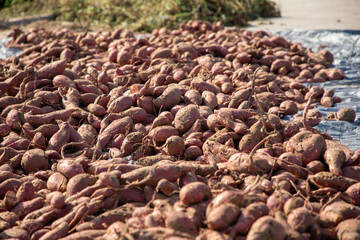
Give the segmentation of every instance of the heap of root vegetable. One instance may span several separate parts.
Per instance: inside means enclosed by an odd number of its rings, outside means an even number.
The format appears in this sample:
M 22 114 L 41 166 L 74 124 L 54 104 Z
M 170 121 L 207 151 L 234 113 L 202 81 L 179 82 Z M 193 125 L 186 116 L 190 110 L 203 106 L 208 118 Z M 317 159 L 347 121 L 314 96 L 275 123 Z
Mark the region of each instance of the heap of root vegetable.
M 298 43 L 292 43 L 280 36 L 272 36 L 263 31 L 252 32 L 235 27 L 225 28 L 221 25 L 198 21 L 190 21 L 177 30 L 162 29 L 154 31 L 151 37 L 138 39 L 129 31 L 122 29 L 107 33 L 73 33 L 65 29 L 53 31 L 33 29 L 25 33 L 15 29 L 8 46 L 23 49 L 17 56 L 0 60 L 0 239 L 42 240 L 57 239 L 213 239 L 360 239 L 360 150 L 354 151 L 314 128 L 324 117 L 314 106 L 319 103 L 328 108 L 341 101 L 333 92 L 310 84 L 343 79 L 345 74 L 339 69 L 329 68 L 334 56 L 327 50 L 313 52 Z M 356 115 L 352 109 L 344 109 L 328 118 L 339 120 L 354 121 Z M 291 122 L 282 120 L 283 115 L 293 115 Z

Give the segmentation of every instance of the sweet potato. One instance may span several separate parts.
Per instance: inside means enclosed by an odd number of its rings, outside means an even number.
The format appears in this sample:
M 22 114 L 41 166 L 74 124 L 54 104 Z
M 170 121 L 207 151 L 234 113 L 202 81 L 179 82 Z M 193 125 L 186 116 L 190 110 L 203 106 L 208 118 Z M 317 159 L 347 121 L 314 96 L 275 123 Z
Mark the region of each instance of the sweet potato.
M 204 91 L 209 91 L 215 93 L 213 94 L 217 94 L 220 93 L 220 89 L 216 85 L 209 83 L 206 82 L 197 77 L 191 81 L 191 85 L 190 86 L 191 88 L 196 90 L 200 92 L 201 94 Z
M 252 156 L 252 160 L 251 162 L 249 154 L 245 153 L 235 153 L 229 158 L 227 163 L 222 164 L 218 164 L 218 167 L 221 169 L 227 168 L 234 172 L 244 173 L 261 174 L 266 173 L 270 170 L 271 166 L 270 164 L 273 160 L 272 158 L 266 155 L 260 153 L 256 153 Z
M 159 181 L 156 187 L 157 192 L 158 191 L 161 191 L 164 195 L 169 196 L 174 193 L 174 192 L 179 190 L 179 186 L 176 184 L 171 182 L 166 179 L 163 179 Z
M 20 119 L 20 113 L 17 109 L 12 109 L 8 114 L 7 113 L 6 122 L 12 129 L 17 130 L 21 130 L 22 122 Z
M 336 112 L 336 119 L 340 121 L 344 121 L 353 122 L 355 121 L 356 115 L 355 111 L 351 108 L 343 108 Z
M 64 237 L 58 239 L 61 240 L 66 240 L 81 239 L 85 239 L 87 240 L 94 239 L 101 236 L 105 234 L 107 232 L 104 230 L 86 230 L 84 231 L 76 232 Z
M 17 192 L 16 195 L 16 199 L 17 197 L 18 202 L 22 202 L 27 201 L 33 199 L 35 191 L 35 189 L 31 182 L 24 182 L 20 187 Z
M 202 94 L 203 101 L 204 105 L 210 107 L 211 109 L 215 109 L 217 106 L 218 105 L 216 96 L 213 92 L 207 91 L 203 91 Z
M 303 207 L 299 207 L 301 208 L 297 208 L 290 212 L 288 216 L 287 217 L 287 221 L 289 225 L 297 231 L 302 232 L 306 232 L 310 228 L 313 223 L 314 225 L 314 219 L 310 211 L 307 209 Z
M 149 132 L 148 136 L 152 138 L 155 144 L 156 143 L 158 145 L 164 143 L 169 137 L 174 136 L 178 136 L 179 134 L 178 130 L 175 128 L 171 126 L 166 126 L 160 126 L 155 128 Z
M 291 152 L 298 153 L 301 155 L 304 166 L 313 160 L 321 159 L 320 158 L 322 154 L 325 150 L 326 145 L 325 140 L 321 135 L 312 133 L 312 132 L 307 131 L 303 131 L 296 134 L 292 137 L 286 142 L 284 144 L 286 151 Z
M 269 210 L 265 203 L 259 202 L 249 204 L 245 209 L 242 210 L 239 218 L 238 219 L 236 224 L 232 227 L 230 235 L 230 236 L 233 240 L 237 234 L 246 234 L 249 230 L 253 223 L 259 218 L 263 216 L 268 214 Z
M 5 211 L 0 213 L 0 219 L 4 220 L 10 227 L 8 228 L 15 226 L 17 221 L 20 221 L 19 216 L 12 212 L 8 211 Z M 6 229 L 2 229 L 1 231 L 2 231 Z
M 80 225 L 76 228 L 78 232 L 79 231 L 83 231 L 86 230 L 95 229 L 99 230 L 101 229 L 105 229 L 113 223 L 117 221 L 121 221 L 124 222 L 124 221 L 132 216 L 132 209 L 125 205 L 120 207 L 119 207 L 109 211 L 105 212 L 94 218 L 84 224 Z
M 209 228 L 215 230 L 222 231 L 226 229 L 234 223 L 234 222 L 238 217 L 240 213 L 240 209 L 235 205 L 231 203 L 224 203 L 217 207 L 212 209 L 207 215 L 206 219 L 206 223 Z
M 76 111 L 76 109 L 63 109 L 65 110 L 60 110 L 44 114 L 38 114 L 36 115 L 32 114 L 32 111 L 29 112 L 24 115 L 26 121 L 30 123 L 31 125 L 35 126 L 39 126 L 43 124 L 48 124 L 54 121 L 55 120 L 61 120 L 65 121 L 69 119 L 72 113 Z
M 185 213 L 172 210 L 167 210 L 165 214 L 166 214 L 165 219 L 165 226 L 172 229 L 182 232 L 187 233 L 193 236 L 197 236 L 198 232 L 198 230 L 194 223 L 191 220 Z
M 183 108 L 178 111 L 175 116 L 174 125 L 176 129 L 182 133 L 186 132 L 195 122 L 198 119 L 200 119 L 200 114 L 198 106 L 191 104 Z
M 56 191 L 54 191 L 47 195 L 46 198 L 47 202 L 49 202 L 52 207 L 59 209 L 63 208 L 63 207 L 65 203 L 65 196 L 62 192 Z
M 285 115 L 289 115 L 294 114 L 298 112 L 298 108 L 295 102 L 291 100 L 287 100 L 282 102 L 281 103 L 279 107 L 280 107 L 280 112 Z
M 335 174 L 342 175 L 342 171 L 341 169 L 346 160 L 346 156 L 345 152 L 341 149 L 331 148 L 332 149 L 327 149 L 324 154 L 324 158 L 326 163 L 328 164 L 330 172 Z
M 198 146 L 193 146 L 195 145 L 187 147 L 184 153 L 184 158 L 187 159 L 195 160 L 197 157 L 202 156 L 203 153 L 202 152 L 201 148 Z
M 179 192 L 180 199 L 184 204 L 189 206 L 203 201 L 211 197 L 212 196 L 210 188 L 205 183 L 199 182 L 194 182 L 187 184 L 181 188 L 180 193 Z
M 30 239 L 30 235 L 25 230 L 21 229 L 18 227 L 15 227 L 7 229 L 0 233 L 0 238 L 5 239 L 15 239 L 26 240 Z
M 297 208 L 303 207 L 304 205 L 304 200 L 302 198 L 298 197 L 294 197 L 289 199 L 285 202 L 283 209 L 285 216 L 286 216 L 293 210 Z
M 164 178 L 172 182 L 178 179 L 182 175 L 193 170 L 193 166 L 188 166 L 185 164 L 170 164 L 168 161 L 166 164 L 161 162 L 153 166 L 143 167 L 132 171 L 128 173 L 124 173 L 120 179 L 124 182 L 133 182 L 126 187 L 142 186 L 146 184 L 155 187 L 160 180 Z
M 97 143 L 100 147 L 102 149 L 106 148 L 105 147 L 115 135 L 120 133 L 124 134 L 131 129 L 132 125 L 133 125 L 133 121 L 131 117 L 128 116 L 117 120 L 115 120 L 103 130 L 102 128 L 102 130 L 98 136 L 98 140 Z
M 33 129 L 30 124 L 25 123 L 22 127 L 22 129 L 25 133 L 26 134 L 31 137 L 34 137 L 37 132 L 41 133 L 45 138 L 49 138 L 55 134 L 59 129 L 59 126 L 56 124 L 45 124 L 40 126 L 36 129 Z
M 185 145 L 184 141 L 181 137 L 177 136 L 170 136 L 166 141 L 165 143 L 166 147 L 166 152 L 171 155 L 176 156 L 180 156 L 184 153 L 185 149 Z
M 86 143 L 90 146 L 94 145 L 96 136 L 97 136 L 97 131 L 89 124 L 82 124 L 77 130 L 77 131 L 81 137 L 85 142 Z
M 5 123 L 1 123 L 0 126 L 0 137 L 4 137 L 8 135 L 8 133 L 12 132 L 11 131 L 11 127 L 7 124 Z
M 241 103 L 249 98 L 250 92 L 248 89 L 243 89 L 236 91 L 232 96 L 228 106 L 230 108 L 238 108 Z
M 208 139 L 203 145 L 203 149 L 202 147 L 203 153 L 205 153 L 210 152 L 222 161 L 226 162 L 227 161 L 228 161 L 231 156 L 240 152 L 234 148 L 228 147 L 224 145 L 210 139 Z
M 161 95 L 153 101 L 154 106 L 159 109 L 168 110 L 172 108 L 174 106 L 180 103 L 181 99 L 181 93 L 179 89 L 175 86 L 169 85 Z
M 67 222 L 63 222 L 55 228 L 49 231 L 42 236 L 39 240 L 47 240 L 58 239 L 65 236 L 68 232 L 69 228 L 68 229 L 68 224 Z
M 276 191 L 268 198 L 266 203 L 269 209 L 270 214 L 272 214 L 277 211 L 280 210 L 282 210 L 286 201 L 291 198 L 291 194 L 285 190 L 281 189 Z
M 78 174 L 73 177 L 70 179 L 69 180 L 67 184 L 66 191 L 67 196 L 70 196 L 74 194 L 79 192 L 89 186 L 94 184 L 96 181 L 97 180 L 96 177 L 86 173 L 81 173 L 83 174 Z
M 31 213 L 31 212 L 41 208 L 44 205 L 45 201 L 42 197 L 38 197 L 31 200 L 22 202 L 17 204 L 11 211 L 17 214 L 20 218 L 24 218 L 27 214 Z
M 187 91 L 184 96 L 184 100 L 186 104 L 190 104 L 201 105 L 203 100 L 202 99 L 201 95 L 200 95 L 199 91 L 192 89 L 191 89 Z
M 270 239 L 284 240 L 286 237 L 286 233 L 284 228 L 283 225 L 273 218 L 269 216 L 263 216 L 255 221 L 253 225 L 251 227 L 247 236 L 247 239 L 251 240 Z
M 75 161 L 77 160 L 69 159 L 63 159 L 59 161 L 56 166 L 57 171 L 59 172 L 69 179 L 78 174 L 80 174 L 84 173 L 84 169 L 80 162 Z
M 47 183 L 47 188 L 51 191 L 58 191 L 62 192 L 66 191 L 66 187 L 68 182 L 67 178 L 65 176 L 58 172 L 55 172 L 48 178 Z
M 245 134 L 241 139 L 239 143 L 239 151 L 244 152 L 250 152 L 266 135 L 265 131 L 263 129 L 263 124 L 261 120 L 259 118 L 259 120 L 249 128 L 250 132 Z
M 110 116 L 110 120 L 115 120 L 127 117 L 128 115 L 132 119 L 134 123 L 141 123 L 146 120 L 147 115 L 145 110 L 139 107 L 132 107 L 128 109 L 119 113 L 111 114 Z
M 342 221 L 347 219 L 356 218 L 360 215 L 360 208 L 351 204 L 345 202 L 341 200 L 337 200 L 333 202 L 332 202 L 322 209 L 319 216 L 320 216 L 320 225 L 324 227 L 333 227 L 335 226 Z
M 31 149 L 26 152 L 23 156 L 21 160 L 21 165 L 24 170 L 28 172 L 32 172 L 40 170 L 44 170 L 48 169 L 49 162 L 48 161 L 48 157 L 43 150 L 39 149 Z
M 172 53 L 171 49 L 163 47 L 161 47 L 157 48 L 154 52 L 152 52 L 150 57 L 152 61 L 153 60 L 159 58 L 167 58 L 171 57 L 173 53 Z
M 336 237 L 336 239 L 359 239 L 360 237 L 360 221 L 357 219 L 349 219 L 343 221 L 338 224 L 335 231 Z
M 344 191 L 349 187 L 354 184 L 358 182 L 356 180 L 342 176 L 332 173 L 323 171 L 318 173 L 314 175 L 310 175 L 309 177 L 309 181 L 319 188 L 328 187 L 334 188 L 340 190 L 340 191 Z
M 108 112 L 117 113 L 121 112 L 128 109 L 132 106 L 132 98 L 129 96 L 120 96 L 114 100 L 110 102 L 109 101 L 108 108 Z
M 17 97 L 11 96 L 4 96 L 0 97 L 0 111 L 1 111 L 6 108 L 6 107 L 10 105 L 22 103 L 23 101 L 22 99 Z
M 12 191 L 16 192 L 21 185 L 22 183 L 22 181 L 18 179 L 14 178 L 10 178 L 0 183 L 0 196 L 1 198 L 5 196 L 5 195 L 8 191 Z

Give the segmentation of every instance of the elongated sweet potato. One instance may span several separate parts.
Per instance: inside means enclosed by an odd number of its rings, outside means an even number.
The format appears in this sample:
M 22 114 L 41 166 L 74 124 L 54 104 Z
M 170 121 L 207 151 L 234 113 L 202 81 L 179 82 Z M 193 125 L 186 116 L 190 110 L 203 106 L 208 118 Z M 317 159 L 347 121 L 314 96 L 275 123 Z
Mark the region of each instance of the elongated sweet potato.
M 23 218 L 28 214 L 36 210 L 42 208 L 45 202 L 44 198 L 40 197 L 38 197 L 31 200 L 22 202 L 16 205 L 11 211 L 15 213 L 20 217 L 18 218 Z
M 320 222 L 321 226 L 326 227 L 331 227 L 335 226 L 342 221 L 347 219 L 356 218 L 360 215 L 360 208 L 351 204 L 345 202 L 341 200 L 337 200 L 323 208 L 320 213 Z
M 318 173 L 314 175 L 310 175 L 309 178 L 310 182 L 320 188 L 327 187 L 329 187 L 337 189 L 341 191 L 345 191 L 347 188 L 354 184 L 358 182 L 356 180 L 342 176 L 332 173 L 323 171 Z
M 328 164 L 330 172 L 335 174 L 342 175 L 342 171 L 341 169 L 343 165 L 346 161 L 346 156 L 345 152 L 341 149 L 331 148 L 332 149 L 327 149 L 324 154 L 324 158 L 326 163 Z
M 79 192 L 87 187 L 92 185 L 96 182 L 97 178 L 95 176 L 85 173 L 81 174 L 78 174 L 73 177 L 70 179 L 69 180 L 67 184 L 66 191 L 67 196 L 70 196 L 74 194 Z

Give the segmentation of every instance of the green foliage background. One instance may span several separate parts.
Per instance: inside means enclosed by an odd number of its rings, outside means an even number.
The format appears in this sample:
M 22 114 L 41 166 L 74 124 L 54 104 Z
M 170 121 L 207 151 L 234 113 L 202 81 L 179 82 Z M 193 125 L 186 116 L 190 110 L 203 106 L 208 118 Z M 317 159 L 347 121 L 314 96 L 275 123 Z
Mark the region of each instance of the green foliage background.
M 42 8 L 38 12 L 51 12 L 57 15 L 59 20 L 74 21 L 87 24 L 101 24 L 124 27 L 134 31 L 144 31 L 148 32 L 156 28 L 164 27 L 175 28 L 181 23 L 194 19 L 207 20 L 211 22 L 221 21 L 225 25 L 233 25 L 240 26 L 245 25 L 248 20 L 279 15 L 275 5 L 272 1 L 268 0 L 62 0 L 58 1 L 52 0 L 48 1 L 44 0 L 0 0 L 0 8 L 4 8 L 0 13 L 7 11 L 16 14 L 16 11 L 23 11 L 22 14 L 33 13 L 35 9 L 32 5 Z M 24 5 L 28 6 L 25 9 L 20 7 Z

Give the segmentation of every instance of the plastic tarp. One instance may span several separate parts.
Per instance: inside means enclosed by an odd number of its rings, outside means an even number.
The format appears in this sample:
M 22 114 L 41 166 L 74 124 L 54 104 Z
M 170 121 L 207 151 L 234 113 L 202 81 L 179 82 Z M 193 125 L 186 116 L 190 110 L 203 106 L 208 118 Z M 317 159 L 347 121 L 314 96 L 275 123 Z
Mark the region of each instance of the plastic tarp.
M 325 115 L 337 111 L 342 108 L 348 107 L 352 108 L 356 111 L 357 119 L 352 123 L 341 121 L 329 121 L 323 120 L 316 128 L 328 134 L 348 147 L 353 150 L 360 149 L 360 62 L 360 31 L 340 31 L 318 30 L 311 31 L 307 30 L 290 30 L 272 31 L 272 34 L 278 34 L 288 39 L 293 42 L 299 42 L 305 47 L 312 49 L 314 52 L 320 50 L 323 45 L 327 46 L 330 51 L 334 56 L 334 61 L 332 67 L 339 68 L 343 70 L 347 78 L 342 80 L 334 81 L 328 81 L 324 83 L 313 83 L 312 85 L 322 86 L 326 90 L 330 88 L 335 89 L 335 95 L 341 97 L 343 101 L 335 105 L 331 108 L 326 108 L 321 105 L 316 106 Z
M 316 128 L 328 134 L 353 150 L 360 149 L 360 59 L 360 31 L 340 31 L 318 30 L 311 31 L 307 30 L 303 30 L 289 29 L 290 30 L 273 31 L 272 34 L 278 34 L 288 39 L 293 42 L 299 42 L 305 47 L 312 49 L 314 51 L 320 50 L 322 46 L 326 45 L 333 54 L 335 59 L 331 67 L 339 68 L 343 70 L 347 77 L 346 79 L 338 81 L 330 81 L 323 83 L 311 84 L 324 87 L 326 90 L 333 87 L 335 94 L 344 100 L 340 103 L 331 108 L 326 108 L 320 105 L 317 108 L 325 115 L 337 111 L 342 108 L 347 107 L 353 108 L 356 111 L 357 117 L 356 121 L 352 123 L 341 121 L 329 121 L 323 120 Z M 7 49 L 3 46 L 7 39 L 0 39 L 0 59 L 12 56 L 18 52 L 17 50 Z M 285 119 L 290 119 L 292 116 L 286 116 Z

